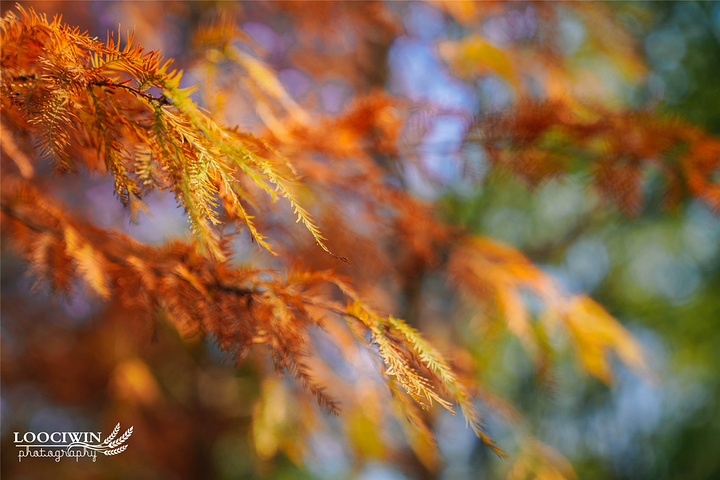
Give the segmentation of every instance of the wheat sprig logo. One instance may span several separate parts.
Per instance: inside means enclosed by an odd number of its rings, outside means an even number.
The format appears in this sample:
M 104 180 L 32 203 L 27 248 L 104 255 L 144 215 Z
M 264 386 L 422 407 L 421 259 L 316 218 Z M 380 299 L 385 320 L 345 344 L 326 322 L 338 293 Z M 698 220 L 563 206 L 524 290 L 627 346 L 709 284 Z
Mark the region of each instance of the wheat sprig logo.
M 131 437 L 133 430 L 132 426 L 119 437 L 115 439 L 120 430 L 120 423 L 118 423 L 110 434 L 101 444 L 97 445 L 90 444 L 83 442 L 75 442 L 67 446 L 68 451 L 73 447 L 82 447 L 96 451 L 108 456 L 115 455 L 123 452 L 127 447 L 127 445 L 122 445 Z
M 132 425 L 123 435 L 113 441 L 120 429 L 120 423 L 118 423 L 110 434 L 101 445 L 101 448 L 106 448 L 101 452 L 107 455 L 115 455 L 124 451 L 127 447 L 127 445 L 123 445 L 129 438 L 132 435 L 133 429 Z

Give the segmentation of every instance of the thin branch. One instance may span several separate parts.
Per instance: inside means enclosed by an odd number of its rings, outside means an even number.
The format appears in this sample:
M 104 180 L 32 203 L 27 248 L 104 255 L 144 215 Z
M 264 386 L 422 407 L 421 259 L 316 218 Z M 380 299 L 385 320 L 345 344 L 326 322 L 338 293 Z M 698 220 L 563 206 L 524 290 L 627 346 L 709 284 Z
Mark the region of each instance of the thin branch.
M 120 88 L 126 89 L 135 95 L 142 97 L 150 103 L 155 103 L 161 106 L 173 104 L 166 96 L 155 97 L 132 86 L 122 83 L 111 82 L 107 79 L 90 82 L 89 85 L 105 87 Z

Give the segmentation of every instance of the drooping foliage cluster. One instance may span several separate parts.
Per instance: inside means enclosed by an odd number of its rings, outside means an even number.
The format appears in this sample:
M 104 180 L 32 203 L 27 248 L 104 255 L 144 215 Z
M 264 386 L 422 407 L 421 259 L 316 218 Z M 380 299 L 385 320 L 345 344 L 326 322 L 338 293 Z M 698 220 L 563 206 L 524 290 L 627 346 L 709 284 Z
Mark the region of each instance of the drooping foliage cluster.
M 385 92 L 371 68 L 380 43 L 398 28 L 381 3 L 320 3 L 311 15 L 301 5 L 281 3 L 274 7 L 294 16 L 312 45 L 334 42 L 333 32 L 321 28 L 325 15 L 373 37 L 359 44 L 355 65 L 347 59 L 297 55 L 297 63 L 318 76 L 338 72 L 357 82 L 360 94 L 335 116 L 317 116 L 294 100 L 233 17 L 223 14 L 195 28 L 190 42 L 192 75 L 205 79 L 200 86 L 184 86 L 183 75 L 160 52 L 143 50 L 130 33 L 100 39 L 20 6 L 2 19 L 2 239 L 23 256 L 38 287 L 69 296 L 81 280 L 87 291 L 132 318 L 144 319 L 148 334 L 167 323 L 185 339 L 209 338 L 238 365 L 257 364 L 265 379 L 254 415 L 255 452 L 267 458 L 280 449 L 300 463 L 301 449 L 286 437 L 273 413 L 277 395 L 294 396 L 307 414 L 294 417 L 296 435 L 329 421 L 307 406 L 308 392 L 326 411 L 364 422 L 363 431 L 390 448 L 382 433 L 389 419 L 404 418 L 406 441 L 428 471 L 438 467 L 432 448 L 434 413 L 422 411 L 437 403 L 453 412 L 456 404 L 475 433 L 498 454 L 504 454 L 484 430 L 477 401 L 523 430 L 519 413 L 481 384 L 482 373 L 450 339 L 425 338 L 415 326 L 429 313 L 421 310 L 425 278 L 440 278 L 452 293 L 453 311 L 435 313 L 479 322 L 517 337 L 536 366 L 538 376 L 550 379 L 559 337 L 575 352 L 581 369 L 611 384 L 615 357 L 640 373 L 646 367 L 639 345 L 617 320 L 587 295 L 567 293 L 545 272 L 514 247 L 446 223 L 433 205 L 416 198 L 402 180 L 403 163 L 423 163 L 411 154 L 406 122 L 412 105 Z M 644 180 L 655 170 L 664 178 L 664 202 L 672 208 L 691 195 L 720 210 L 720 188 L 714 175 L 720 163 L 720 143 L 697 128 L 651 114 L 603 105 L 582 97 L 568 81 L 574 69 L 543 48 L 497 47 L 473 35 L 441 46 L 439 50 L 458 77 L 497 74 L 517 91 L 517 99 L 503 110 L 473 119 L 464 142 L 481 146 L 494 170 L 508 172 L 534 185 L 570 174 L 585 173 L 600 195 L 631 216 L 642 212 Z M 115 193 L 133 219 L 147 208 L 143 200 L 155 190 L 170 191 L 187 216 L 192 239 L 147 246 L 123 232 L 95 225 L 60 199 L 63 179 L 80 171 L 111 176 Z M 549 447 L 528 436 L 526 451 L 514 466 L 515 478 L 523 478 L 538 461 L 546 478 L 572 478 L 572 470 Z M 475 22 L 505 6 L 487 2 L 441 2 L 437 5 L 461 24 Z M 260 131 L 225 125 L 231 109 L 244 102 L 259 119 Z M 596 39 L 633 76 L 643 69 L 620 38 L 618 48 Z M 534 99 L 523 77 L 542 68 L 548 71 L 545 97 Z M 611 14 L 595 5 L 577 5 L 578 16 L 591 15 L 611 24 Z M 235 259 L 238 242 L 261 247 L 254 261 Z M 290 374 L 306 393 L 295 392 L 271 377 L 271 370 Z M 374 382 L 364 366 L 368 359 L 384 374 L 385 384 Z M 536 6 L 553 29 L 554 4 Z

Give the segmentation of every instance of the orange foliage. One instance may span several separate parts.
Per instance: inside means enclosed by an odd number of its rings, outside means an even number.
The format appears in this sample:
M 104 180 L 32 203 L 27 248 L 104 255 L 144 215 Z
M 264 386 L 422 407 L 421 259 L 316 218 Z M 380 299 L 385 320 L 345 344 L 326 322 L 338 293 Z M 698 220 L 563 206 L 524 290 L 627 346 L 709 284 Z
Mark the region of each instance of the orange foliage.
M 292 59 L 314 76 L 344 76 L 360 92 L 338 116 L 321 115 L 291 97 L 248 37 L 228 14 L 198 28 L 192 39 L 193 68 L 209 79 L 200 90 L 213 112 L 197 107 L 192 88 L 180 88 L 181 73 L 159 54 L 109 35 L 104 43 L 62 23 L 20 8 L 2 18 L 2 235 L 28 262 L 30 275 L 54 292 L 70 294 L 80 278 L 88 294 L 145 323 L 151 332 L 165 319 L 187 344 L 200 337 L 211 339 L 241 367 L 246 360 L 261 372 L 260 397 L 253 408 L 253 441 L 259 457 L 269 458 L 281 450 L 300 463 L 303 449 L 285 433 L 290 423 L 299 437 L 327 422 L 300 393 L 269 375 L 273 370 L 290 374 L 327 412 L 338 413 L 375 441 L 354 440 L 359 453 L 382 456 L 402 448 L 381 434 L 390 418 L 405 417 L 406 440 L 427 469 L 437 468 L 430 426 L 435 414 L 420 411 L 436 402 L 451 411 L 457 404 L 475 433 L 498 454 L 503 454 L 486 433 L 472 396 L 476 394 L 513 422 L 517 413 L 476 381 L 479 375 L 465 351 L 436 340 L 453 354 L 445 356 L 415 328 L 425 275 L 440 274 L 460 295 L 452 299 L 477 318 L 520 339 L 541 371 L 550 367 L 552 334 L 565 337 L 586 372 L 610 384 L 612 355 L 639 371 L 645 368 L 640 347 L 618 321 L 588 296 L 566 294 L 546 272 L 513 247 L 471 234 L 444 222 L 432 204 L 415 198 L 402 183 L 403 156 L 400 150 L 408 103 L 382 90 L 387 44 L 399 30 L 397 19 L 378 2 L 320 2 L 310 15 L 298 2 L 272 4 L 296 20 L 299 46 Z M 645 169 L 657 168 L 667 180 L 667 203 L 674 206 L 687 194 L 698 197 L 720 212 L 720 187 L 715 176 L 720 163 L 720 143 L 695 127 L 642 112 L 600 106 L 569 89 L 572 68 L 547 50 L 494 45 L 479 34 L 439 46 L 440 53 L 460 76 L 499 75 L 518 95 L 505 111 L 475 119 L 465 140 L 481 144 L 495 168 L 506 169 L 533 185 L 580 170 L 588 173 L 601 196 L 632 216 L 642 213 Z M 116 194 L 134 216 L 151 190 L 170 190 L 187 215 L 194 239 L 155 246 L 142 244 L 124 233 L 85 221 L 52 193 L 63 177 L 45 176 L 42 162 L 49 158 L 59 173 L 82 170 L 113 176 Z M 105 370 L 115 394 L 145 407 L 162 402 L 162 392 L 143 360 L 133 353 Z M 509 478 L 523 478 L 533 462 L 539 462 L 547 478 L 572 478 L 572 470 L 545 445 L 531 439 Z M 502 2 L 438 2 L 438 6 L 468 26 L 510 8 Z M 260 132 L 224 126 L 224 118 L 242 96 L 261 122 Z M 631 77 L 643 68 L 630 46 L 618 52 L 595 37 L 596 45 Z M 265 249 L 254 261 L 239 265 L 231 246 L 242 234 Z M 523 74 L 541 69 L 549 71 L 544 100 L 530 95 Z M 581 15 L 599 14 L 605 29 L 616 31 L 608 11 L 598 6 L 571 6 Z M 369 357 L 380 368 L 386 384 L 378 384 L 361 369 Z M 537 4 L 539 13 L 552 27 L 555 5 Z M 350 365 L 361 378 L 352 382 L 339 371 L 338 363 Z M 222 70 L 243 85 L 239 91 L 218 80 Z M 336 359 L 319 346 L 321 339 L 334 345 Z M 308 55 L 308 45 L 325 45 L 324 53 Z M 345 434 L 357 437 L 357 430 L 348 426 Z M 528 295 L 541 306 L 533 310 Z

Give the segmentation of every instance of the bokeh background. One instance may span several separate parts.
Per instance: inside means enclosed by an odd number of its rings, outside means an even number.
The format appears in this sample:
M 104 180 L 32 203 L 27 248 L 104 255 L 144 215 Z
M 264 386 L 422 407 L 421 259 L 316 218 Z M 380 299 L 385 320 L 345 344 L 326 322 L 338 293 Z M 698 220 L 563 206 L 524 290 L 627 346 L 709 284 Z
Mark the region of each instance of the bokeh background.
M 502 111 L 516 99 L 512 79 L 498 59 L 493 70 L 476 70 L 471 55 L 459 56 L 461 40 L 471 34 L 483 39 L 478 55 L 491 55 L 499 48 L 542 49 L 583 74 L 565 85 L 599 102 L 687 120 L 720 136 L 720 2 L 618 2 L 595 4 L 611 14 L 598 16 L 550 2 L 555 13 L 550 24 L 540 3 L 402 2 L 113 2 L 19 2 L 103 38 L 107 30 L 135 28 L 137 43 L 176 59 L 187 86 L 207 81 L 202 70 L 193 68 L 192 31 L 226 12 L 253 41 L 294 102 L 312 115 L 331 117 L 343 111 L 355 96 L 379 88 L 406 101 L 398 180 L 417 197 L 436 204 L 444 219 L 469 231 L 497 238 L 517 247 L 556 278 L 568 292 L 588 292 L 629 328 L 646 350 L 652 374 L 644 379 L 618 365 L 617 379 L 610 387 L 577 372 L 571 361 L 558 361 L 551 385 L 537 382 L 534 368 L 515 339 L 500 337 L 490 353 L 479 342 L 463 348 L 490 366 L 483 381 L 522 410 L 527 431 L 565 457 L 580 479 L 720 479 L 720 217 L 699 201 L 690 200 L 669 211 L 662 208 L 652 174 L 646 178 L 644 212 L 632 218 L 601 201 L 580 173 L 530 188 L 513 176 L 494 172 L 470 132 L 475 118 Z M 169 326 L 144 324 L 87 296 L 81 285 L 65 299 L 31 287 L 25 265 L 3 241 L 2 274 L 2 478 L 200 478 L 243 479 L 260 478 L 457 479 L 534 478 L 532 465 L 527 476 L 513 477 L 513 461 L 494 458 L 458 417 L 439 412 L 435 424 L 441 463 L 434 471 L 409 455 L 385 456 L 362 438 L 362 425 L 358 423 L 350 441 L 341 429 L 299 433 L 281 428 L 294 406 L 278 385 L 289 380 L 262 378 L 253 358 L 237 367 L 209 340 L 183 340 Z M 97 224 L 122 230 L 149 244 L 187 236 L 186 220 L 171 194 L 157 192 L 147 199 L 151 213 L 133 225 L 112 192 L 112 181 L 83 173 L 59 178 L 56 194 Z M 17 462 L 12 431 L 110 430 L 117 420 L 136 427 L 128 452 L 96 462 L 40 459 Z M 263 117 L 227 84 L 221 69 L 214 79 L 227 94 L 224 121 L 262 134 Z M 430 320 L 419 315 L 416 322 L 432 336 L 464 339 L 464 324 Z M 432 312 L 447 312 L 439 279 L 428 277 L 422 287 Z M 236 241 L 237 262 L 273 266 L 251 244 Z M 513 432 L 489 410 L 489 433 L 503 446 L 513 445 Z M 196 102 L 212 110 L 212 99 L 198 94 Z M 259 399 L 272 399 L 272 409 L 260 412 Z M 263 437 L 262 422 L 272 426 L 275 436 Z M 3 15 L 13 3 L 2 2 Z

